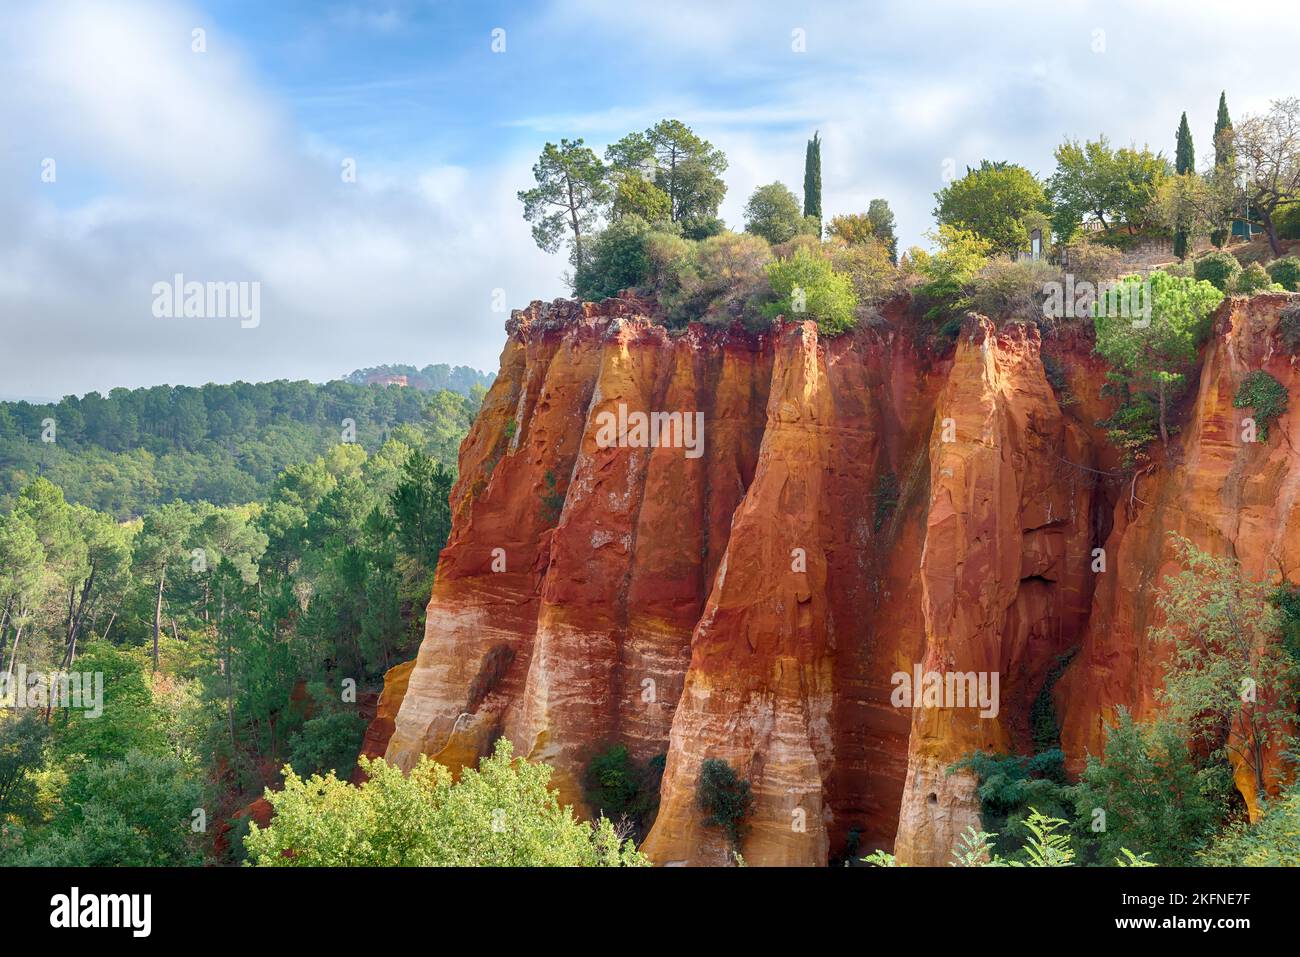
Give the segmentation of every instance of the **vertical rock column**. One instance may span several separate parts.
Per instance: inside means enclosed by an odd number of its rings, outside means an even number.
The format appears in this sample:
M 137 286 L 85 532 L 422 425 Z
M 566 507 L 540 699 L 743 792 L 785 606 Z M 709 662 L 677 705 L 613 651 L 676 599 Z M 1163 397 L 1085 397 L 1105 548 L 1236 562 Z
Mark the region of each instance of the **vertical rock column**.
M 827 625 L 827 561 L 820 523 L 828 451 L 835 428 L 835 415 L 814 323 L 785 327 L 778 339 L 767 409 L 767 422 L 754 479 L 732 522 L 730 540 L 693 640 L 690 668 L 673 723 L 658 816 L 643 849 L 659 864 L 716 864 L 730 861 L 731 850 L 721 828 L 706 827 L 696 801 L 696 787 L 704 759 L 721 758 L 751 782 L 756 803 L 742 851 L 754 865 L 823 865 L 828 847 L 823 804 L 823 781 L 832 760 L 833 655 Z
M 945 700 L 913 710 L 908 772 L 902 798 L 895 852 L 901 864 L 942 865 L 966 826 L 980 826 L 977 783 L 972 771 L 949 773 L 950 766 L 975 749 L 1003 753 L 1027 745 L 1029 708 L 1055 658 L 1077 641 L 1091 591 L 1088 567 L 1092 483 L 1073 463 L 1091 463 L 1087 437 L 1062 412 L 1043 372 L 1036 329 L 1013 325 L 999 334 L 986 319 L 968 319 L 935 418 L 931 447 L 931 495 L 921 569 L 926 644 L 922 670 L 943 680 L 951 673 L 975 673 L 989 691 L 997 675 L 996 714 L 983 715 L 978 703 Z
M 386 751 L 387 759 L 409 769 L 423 752 L 455 770 L 474 762 L 503 727 L 505 710 L 522 690 L 536 627 L 542 576 L 549 559 L 550 539 L 558 512 L 547 509 L 548 496 L 562 497 L 576 458 L 599 365 L 606 321 L 575 316 L 559 328 L 547 329 L 536 307 L 517 316 L 502 358 L 502 369 L 461 449 L 460 476 L 452 493 L 453 531 L 443 552 L 426 617 L 426 633 Z

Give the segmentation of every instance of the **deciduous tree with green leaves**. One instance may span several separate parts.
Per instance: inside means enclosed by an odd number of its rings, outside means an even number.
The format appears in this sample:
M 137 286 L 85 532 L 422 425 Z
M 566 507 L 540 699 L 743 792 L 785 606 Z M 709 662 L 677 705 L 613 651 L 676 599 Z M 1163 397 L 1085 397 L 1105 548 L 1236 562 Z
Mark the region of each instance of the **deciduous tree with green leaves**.
M 802 231 L 804 220 L 800 213 L 798 201 L 792 192 L 782 183 L 775 182 L 755 188 L 745 208 L 745 231 L 760 236 L 773 245 L 787 242 Z
M 512 757 L 512 745 L 503 737 L 498 739 L 492 755 L 480 760 L 478 768 L 464 768 L 455 784 L 448 770 L 423 756 L 408 775 L 386 761 L 361 759 L 368 780 L 358 787 L 338 780 L 333 774 L 303 779 L 286 767 L 283 790 L 265 793 L 276 813 L 267 829 L 252 826 L 244 842 L 253 865 L 272 866 L 644 866 L 649 862 L 603 818 L 593 825 L 579 821 L 549 788 L 551 768 Z
M 1281 615 L 1273 599 L 1275 588 L 1267 582 L 1250 579 L 1235 559 L 1213 556 L 1178 534 L 1171 533 L 1174 553 L 1183 569 L 1162 582 L 1156 602 L 1164 621 L 1150 630 L 1151 640 L 1169 647 L 1171 654 L 1160 696 L 1169 718 L 1187 727 L 1195 740 L 1234 767 L 1243 766 L 1253 778 L 1257 795 L 1264 795 L 1266 758 L 1271 747 L 1293 743 L 1288 726 L 1296 681 L 1295 662 L 1282 651 Z
M 1105 136 L 1083 143 L 1068 139 L 1055 150 L 1057 168 L 1048 181 L 1046 191 L 1051 204 L 1051 222 L 1058 241 L 1067 243 L 1079 228 L 1086 216 L 1091 216 L 1105 229 L 1122 222 L 1131 232 L 1143 225 L 1160 184 L 1169 171 L 1167 162 L 1162 155 L 1134 147 L 1113 149 Z
M 1078 819 L 1088 825 L 1095 823 L 1098 810 L 1104 814 L 1104 829 L 1088 829 L 1097 859 L 1107 862 L 1119 857 L 1125 848 L 1147 854 L 1157 865 L 1184 866 L 1195 863 L 1195 855 L 1213 833 L 1226 807 L 1230 777 L 1222 766 L 1199 767 L 1188 747 L 1185 731 L 1171 721 L 1161 721 L 1146 725 L 1135 722 L 1127 709 L 1121 708 L 1107 734 L 1103 758 L 1091 754 L 1075 792 Z
M 1228 140 L 1237 166 L 1247 177 L 1247 202 L 1250 213 L 1264 230 L 1274 257 L 1283 255 L 1275 218 L 1280 210 L 1300 203 L 1300 98 L 1288 97 L 1273 101 L 1266 113 L 1249 116 L 1231 130 Z
M 1028 247 L 1027 215 L 1046 209 L 1046 199 L 1043 187 L 1029 171 L 1016 164 L 984 160 L 976 169 L 968 168 L 965 176 L 951 183 L 935 194 L 938 202 L 933 214 L 939 224 L 971 232 L 988 242 L 996 252 L 1014 254 Z

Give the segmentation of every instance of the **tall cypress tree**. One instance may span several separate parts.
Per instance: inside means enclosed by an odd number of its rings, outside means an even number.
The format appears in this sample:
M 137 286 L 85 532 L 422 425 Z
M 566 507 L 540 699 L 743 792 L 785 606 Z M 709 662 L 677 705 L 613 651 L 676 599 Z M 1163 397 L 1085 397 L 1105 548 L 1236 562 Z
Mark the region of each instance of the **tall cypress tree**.
M 1183 112 L 1177 132 L 1176 139 L 1175 172 L 1180 175 L 1193 174 L 1195 170 L 1194 149 L 1191 133 L 1185 112 Z M 1185 230 L 1177 229 L 1174 234 L 1173 252 L 1179 260 L 1185 259 L 1188 251 L 1188 237 Z
M 1194 171 L 1194 149 L 1192 137 L 1187 119 L 1186 113 L 1183 112 L 1177 134 L 1177 141 L 1175 163 L 1177 174 L 1186 174 Z
M 816 217 L 819 237 L 822 218 L 821 185 L 821 165 L 819 132 L 815 132 L 814 137 L 808 141 L 806 152 L 804 188 L 804 205 L 803 212 L 805 217 Z
M 1214 130 L 1215 164 L 1216 170 L 1231 165 L 1232 159 L 1231 135 L 1232 125 L 1226 102 L 1226 91 L 1221 93 Z M 1210 240 L 1217 248 L 1222 248 L 1229 236 L 1229 228 L 1217 228 L 1210 233 Z
M 1226 92 L 1221 92 L 1214 131 L 1215 159 L 1216 167 L 1227 165 L 1231 160 L 1232 152 L 1229 137 L 1224 134 L 1231 134 L 1232 124 L 1226 102 Z

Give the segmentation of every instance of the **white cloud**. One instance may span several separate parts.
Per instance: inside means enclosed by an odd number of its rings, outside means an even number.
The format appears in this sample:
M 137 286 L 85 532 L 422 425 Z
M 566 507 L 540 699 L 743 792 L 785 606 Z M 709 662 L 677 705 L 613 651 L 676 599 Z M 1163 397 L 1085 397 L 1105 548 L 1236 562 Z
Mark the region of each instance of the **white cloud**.
M 303 109 L 331 120 L 343 106 L 364 119 L 370 97 L 420 102 L 410 63 L 368 72 L 350 63 L 335 82 L 277 95 L 245 58 L 239 35 L 195 8 L 162 0 L 12 0 L 0 8 L 0 224 L 0 393 L 46 394 L 152 383 L 287 377 L 323 378 L 384 361 L 463 362 L 494 369 L 505 316 L 490 311 L 493 289 L 503 288 L 511 305 L 561 294 L 564 260 L 536 250 L 515 198 L 544 139 L 580 135 L 597 147 L 666 116 L 678 116 L 728 153 L 726 220 L 737 226 L 752 188 L 778 178 L 800 192 L 804 143 L 816 128 L 822 133 L 824 212 L 860 211 L 875 196 L 891 200 L 905 245 L 927 230 L 944 159 L 960 168 L 986 158 L 1014 160 L 1045 176 L 1061 137 L 1097 135 L 1171 151 L 1179 114 L 1185 109 L 1203 155 L 1221 87 L 1236 118 L 1300 87 L 1293 37 L 1290 4 L 1188 7 L 1182 3 L 847 3 L 791 8 L 777 3 L 702 4 L 695 0 L 616 5 L 570 0 L 510 17 L 511 54 L 589 74 L 590 95 L 571 96 L 539 74 L 511 117 L 490 101 L 474 126 L 470 85 L 456 135 L 479 142 L 487 161 L 417 155 L 364 155 L 295 119 Z M 197 279 L 262 281 L 260 327 L 152 318 L 150 287 L 178 272 Z M 386 38 L 412 28 L 419 6 L 396 0 L 381 4 L 337 3 L 325 9 L 333 28 Z M 808 53 L 790 51 L 790 29 L 807 30 Z M 359 182 L 340 182 L 340 162 L 355 157 Z M 40 183 L 41 161 L 57 160 L 57 184 Z M 191 30 L 206 28 L 207 53 L 191 52 Z M 458 38 L 439 33 L 454 61 Z
M 511 305 L 562 292 L 555 263 L 534 247 L 513 195 L 527 156 L 502 156 L 498 165 L 471 170 L 453 166 L 382 169 L 378 161 L 359 160 L 356 184 L 340 179 L 340 150 L 308 140 L 254 81 L 224 33 L 209 27 L 206 54 L 190 52 L 190 30 L 205 19 L 176 5 L 145 2 L 113 4 L 68 2 L 0 14 L 0 85 L 23 94 L 0 105 L 0 127 L 21 130 L 17 149 L 0 159 L 0 323 L 0 393 L 50 395 L 127 385 L 300 377 L 321 379 L 379 362 L 465 362 L 495 370 L 505 316 L 491 311 L 492 289 L 505 288 Z M 151 315 L 151 286 L 177 273 L 202 281 L 255 280 L 262 283 L 262 322 L 255 330 L 219 320 L 157 320 Z M 47 155 L 57 159 L 57 182 L 40 184 L 40 162 Z

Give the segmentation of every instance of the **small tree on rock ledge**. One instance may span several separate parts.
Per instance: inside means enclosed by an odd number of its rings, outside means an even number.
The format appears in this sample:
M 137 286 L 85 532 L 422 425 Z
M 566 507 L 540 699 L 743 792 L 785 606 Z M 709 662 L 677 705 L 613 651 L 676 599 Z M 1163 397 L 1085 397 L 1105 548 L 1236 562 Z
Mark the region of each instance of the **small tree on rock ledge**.
M 703 761 L 697 788 L 697 798 L 699 807 L 710 815 L 705 820 L 706 825 L 724 828 L 734 848 L 738 851 L 746 829 L 743 822 L 752 809 L 754 801 L 749 780 L 740 778 L 732 767 L 722 759 L 711 758 Z

